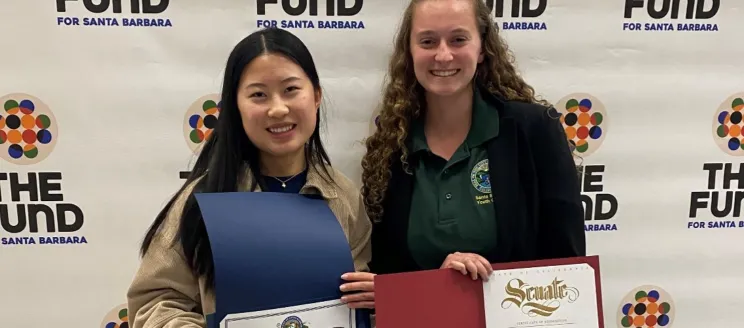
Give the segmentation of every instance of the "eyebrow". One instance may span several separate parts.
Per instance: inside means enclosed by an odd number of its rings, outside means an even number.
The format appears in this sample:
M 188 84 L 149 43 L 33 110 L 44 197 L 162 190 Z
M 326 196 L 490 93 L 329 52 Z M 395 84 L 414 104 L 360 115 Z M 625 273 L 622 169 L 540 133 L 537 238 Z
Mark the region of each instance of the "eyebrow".
M 418 33 L 416 34 L 419 36 L 424 36 L 436 34 L 437 33 L 431 30 L 425 30 Z M 450 33 L 464 33 L 469 34 L 469 31 L 463 28 L 455 28 L 455 29 L 449 32 Z
M 284 83 L 300 80 L 300 78 L 296 76 L 290 76 L 280 81 L 280 83 Z M 265 87 L 266 85 L 262 83 L 258 82 L 253 82 L 255 83 L 248 84 L 246 87 L 246 88 L 255 87 Z

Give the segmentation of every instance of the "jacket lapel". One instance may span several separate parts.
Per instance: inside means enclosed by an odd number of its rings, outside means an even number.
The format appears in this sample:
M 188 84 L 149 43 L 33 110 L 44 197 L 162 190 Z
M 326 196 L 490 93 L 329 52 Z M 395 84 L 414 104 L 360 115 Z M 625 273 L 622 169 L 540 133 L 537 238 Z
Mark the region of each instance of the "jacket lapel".
M 503 117 L 500 121 L 500 132 L 499 137 L 492 139 L 488 146 L 489 170 L 493 200 L 493 204 L 495 208 L 497 227 L 497 249 L 489 260 L 496 262 L 509 261 L 512 257 L 512 253 L 515 241 L 513 236 L 520 236 L 522 224 L 525 219 L 525 213 L 522 209 L 524 205 L 520 183 L 518 156 L 518 135 L 515 120 L 511 117 Z

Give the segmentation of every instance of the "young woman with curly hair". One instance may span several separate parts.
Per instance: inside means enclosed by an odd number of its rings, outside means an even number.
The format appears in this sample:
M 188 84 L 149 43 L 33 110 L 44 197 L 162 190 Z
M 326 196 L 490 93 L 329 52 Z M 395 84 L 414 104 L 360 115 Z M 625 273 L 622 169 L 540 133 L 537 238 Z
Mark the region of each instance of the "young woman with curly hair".
M 373 222 L 371 271 L 377 274 L 444 268 L 452 268 L 475 279 L 488 277 L 492 270 L 490 263 L 585 256 L 583 213 L 577 169 L 557 112 L 549 103 L 537 99 L 533 88 L 520 77 L 513 64 L 513 59 L 483 0 L 413 0 L 405 11 L 391 59 L 376 131 L 366 142 L 367 152 L 363 159 L 363 195 L 368 214 Z

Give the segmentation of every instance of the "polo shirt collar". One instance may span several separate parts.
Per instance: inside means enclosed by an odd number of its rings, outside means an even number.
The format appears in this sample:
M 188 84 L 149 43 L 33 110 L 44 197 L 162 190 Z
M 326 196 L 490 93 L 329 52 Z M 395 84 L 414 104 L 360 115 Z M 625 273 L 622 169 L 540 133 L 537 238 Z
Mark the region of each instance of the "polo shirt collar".
M 480 88 L 474 87 L 473 98 L 472 120 L 470 129 L 465 141 L 468 148 L 474 148 L 493 138 L 498 136 L 499 128 L 499 113 L 497 109 L 488 104 L 481 94 Z M 412 122 L 411 129 L 411 135 L 409 145 L 412 154 L 429 149 L 424 130 L 424 115 L 422 114 Z

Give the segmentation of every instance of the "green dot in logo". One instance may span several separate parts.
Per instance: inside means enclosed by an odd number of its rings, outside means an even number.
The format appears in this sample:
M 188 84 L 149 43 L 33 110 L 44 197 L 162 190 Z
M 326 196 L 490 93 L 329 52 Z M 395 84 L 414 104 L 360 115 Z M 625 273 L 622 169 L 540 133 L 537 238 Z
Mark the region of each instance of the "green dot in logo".
M 568 109 L 579 106 L 579 102 L 575 99 L 571 99 L 566 103 L 565 108 Z
M 591 119 L 591 123 L 596 126 L 599 125 L 603 122 L 603 116 L 601 113 L 597 112 L 596 112 L 592 114 Z
M 727 136 L 728 134 L 728 132 L 725 126 L 723 125 L 719 125 L 716 131 L 717 135 L 721 138 L 723 138 Z
M 203 133 L 198 129 L 194 129 L 190 132 L 189 136 L 190 140 L 194 143 L 201 143 L 203 140 Z
M 731 104 L 732 109 L 737 109 L 735 108 L 740 107 L 744 106 L 744 99 L 740 98 L 735 98 L 732 102 L 732 106 Z
M 12 100 L 8 100 L 4 103 L 4 107 L 5 111 L 9 111 L 14 108 L 19 107 L 19 103 L 17 101 L 10 99 Z
M 39 152 L 38 153 L 38 148 L 34 146 L 33 146 L 29 149 L 24 150 L 24 155 L 28 158 L 32 159 L 37 157 Z

